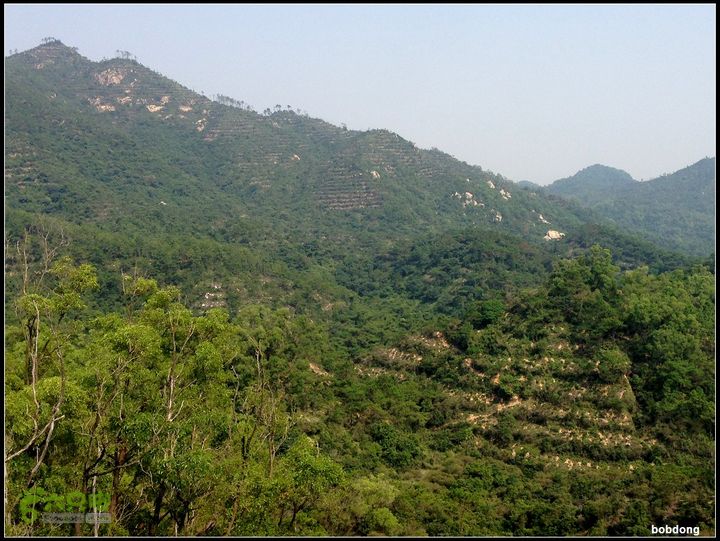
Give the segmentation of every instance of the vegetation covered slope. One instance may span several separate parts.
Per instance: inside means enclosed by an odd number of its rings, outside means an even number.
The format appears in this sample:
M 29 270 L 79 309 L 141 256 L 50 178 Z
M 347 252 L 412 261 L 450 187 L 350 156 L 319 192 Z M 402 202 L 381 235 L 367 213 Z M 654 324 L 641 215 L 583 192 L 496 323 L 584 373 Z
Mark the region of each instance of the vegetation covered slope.
M 335 343 L 327 327 L 285 310 L 247 304 L 234 316 L 219 308 L 198 316 L 182 304 L 177 287 L 158 288 L 156 281 L 126 276 L 124 310 L 87 317 L 82 299 L 97 286 L 92 267 L 61 258 L 51 263 L 39 256 L 15 305 L 17 323 L 6 328 L 6 386 L 8 518 L 12 533 L 31 535 L 93 533 L 91 524 L 48 524 L 39 520 L 52 494 L 81 494 L 72 504 L 77 512 L 91 503 L 112 513 L 113 522 L 97 527 L 100 534 L 161 535 L 370 535 L 493 535 L 648 534 L 650 524 L 680 524 L 699 528 L 704 535 L 714 532 L 714 277 L 704 268 L 653 275 L 642 269 L 620 273 L 607 252 L 596 248 L 578 259 L 559 261 L 545 283 L 506 302 L 484 301 L 468 308 L 465 316 L 353 358 Z
M 707 158 L 673 173 L 648 181 L 636 182 L 624 171 L 597 165 L 585 169 L 570 178 L 558 180 L 546 188 L 547 192 L 573 199 L 592 209 L 599 215 L 612 220 L 624 229 L 641 234 L 646 238 L 660 245 L 694 255 L 707 256 L 715 251 L 715 158 Z
M 281 108 L 259 114 L 226 97 L 213 102 L 125 58 L 93 63 L 53 41 L 6 60 L 6 91 L 6 523 L 13 534 L 246 535 L 490 535 L 643 534 L 651 524 L 683 523 L 713 533 L 714 276 L 709 268 L 599 223 L 581 207 L 512 183 L 436 151 L 425 151 L 387 131 L 352 132 Z M 52 510 L 82 511 L 94 505 L 112 513 L 110 525 L 47 524 L 39 513 Z M 549 229 L 565 233 L 559 240 L 545 240 Z
M 426 243 L 447 231 L 473 227 L 495 235 L 512 235 L 550 255 L 571 255 L 576 248 L 600 241 L 611 248 L 624 266 L 671 259 L 652 246 L 638 248 L 636 239 L 603 226 L 588 228 L 595 218 L 577 205 L 519 188 L 500 176 L 462 163 L 439 151 L 422 150 L 393 133 L 381 130 L 353 132 L 280 108 L 260 114 L 226 97 L 213 102 L 125 57 L 93 63 L 56 40 L 6 59 L 6 226 L 16 240 L 42 216 L 79 241 L 71 245 L 77 257 L 96 263 L 106 302 L 119 303 L 119 270 L 136 268 L 177 285 L 199 306 L 213 283 L 221 283 L 228 303 L 258 286 L 248 270 L 260 271 L 271 284 L 298 282 L 297 274 L 312 274 L 320 265 L 330 281 L 348 255 L 367 257 L 391 252 L 398 243 Z M 545 239 L 550 229 L 566 236 L 559 241 Z
M 593 219 L 578 207 L 549 199 L 540 193 L 518 189 L 500 176 L 466 164 L 436 150 L 422 150 L 393 133 L 382 130 L 360 132 L 344 129 L 280 108 L 263 114 L 203 97 L 127 58 L 94 63 L 56 41 L 6 59 L 6 195 L 9 208 L 54 215 L 75 223 L 95 224 L 108 231 L 179 232 L 240 243 L 324 235 L 332 243 L 385 243 L 399 236 L 476 224 L 518 235 L 540 245 L 550 228 L 563 233 Z

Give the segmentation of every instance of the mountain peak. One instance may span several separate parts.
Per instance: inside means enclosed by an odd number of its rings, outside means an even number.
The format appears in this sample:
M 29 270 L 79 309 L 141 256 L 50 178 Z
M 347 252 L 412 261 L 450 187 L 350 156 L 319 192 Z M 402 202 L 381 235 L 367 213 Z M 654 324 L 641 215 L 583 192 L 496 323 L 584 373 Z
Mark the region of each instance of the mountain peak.
M 54 38 L 44 38 L 39 45 L 31 49 L 13 54 L 11 56 L 21 62 L 29 64 L 38 70 L 43 69 L 54 64 L 61 65 L 74 64 L 80 61 L 89 61 L 78 53 L 78 47 L 71 47 L 66 45 L 59 40 Z
M 562 179 L 557 180 L 548 186 L 547 190 L 558 195 L 576 197 L 582 200 L 584 196 L 598 191 L 603 192 L 609 189 L 623 188 L 635 184 L 636 181 L 626 172 L 622 170 L 600 164 L 594 164 L 579 171 L 572 176 Z
M 34 48 L 25 52 L 29 53 L 33 51 L 50 55 L 56 55 L 63 54 L 71 56 L 79 56 L 78 49 L 77 47 L 70 47 L 58 39 L 54 38 L 44 38 L 40 44 Z
M 612 183 L 625 180 L 634 181 L 631 175 L 626 172 L 626 171 L 601 164 L 594 164 L 577 172 L 572 178 L 585 181 L 606 182 Z

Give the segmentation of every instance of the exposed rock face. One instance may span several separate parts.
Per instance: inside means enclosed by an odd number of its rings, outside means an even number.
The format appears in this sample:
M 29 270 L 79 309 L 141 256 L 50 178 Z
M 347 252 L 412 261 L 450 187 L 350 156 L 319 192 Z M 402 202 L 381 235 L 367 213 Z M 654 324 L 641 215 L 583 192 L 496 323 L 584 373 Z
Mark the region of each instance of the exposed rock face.
M 95 106 L 96 110 L 100 112 L 106 112 L 115 111 L 115 106 L 111 104 L 106 104 L 102 103 L 102 98 L 98 97 L 92 99 L 87 99 L 91 104 Z
M 309 362 L 309 367 L 311 371 L 320 376 L 327 377 L 331 376 L 330 375 L 330 374 L 315 363 L 311 362 Z
M 545 240 L 558 240 L 562 239 L 565 235 L 565 233 L 553 230 L 548 230 L 547 234 L 544 237 Z
M 476 207 L 474 206 L 479 206 L 484 207 L 484 203 L 480 201 L 476 200 L 474 194 L 470 192 L 465 192 L 463 195 L 458 192 L 454 192 L 453 197 L 460 199 L 464 207 L 471 206 Z
M 96 81 L 103 86 L 107 86 L 120 84 L 127 74 L 127 70 L 118 68 L 110 68 L 106 70 L 94 75 Z
M 200 306 L 201 308 L 206 310 L 212 308 L 226 307 L 227 306 L 222 284 L 213 282 L 210 286 L 211 290 L 204 293 Z
M 160 111 L 164 109 L 164 106 L 160 106 L 151 104 L 146 106 L 147 110 L 151 112 L 156 112 Z

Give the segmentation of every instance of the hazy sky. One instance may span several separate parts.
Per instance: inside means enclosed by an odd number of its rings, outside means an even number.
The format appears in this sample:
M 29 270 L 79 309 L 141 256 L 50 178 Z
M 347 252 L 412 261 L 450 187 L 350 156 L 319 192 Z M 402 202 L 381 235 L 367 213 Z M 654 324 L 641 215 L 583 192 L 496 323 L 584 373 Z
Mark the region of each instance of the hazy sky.
M 132 51 L 143 64 L 207 96 L 219 93 L 247 102 L 259 111 L 279 104 L 304 109 L 311 115 L 353 129 L 386 128 L 424 148 L 436 147 L 458 158 L 517 180 L 527 179 L 544 184 L 597 162 L 626 170 L 637 179 L 649 179 L 716 154 L 716 10 L 714 5 L 547 6 L 427 5 L 201 5 L 109 6 L 5 5 L 5 52 L 33 48 L 43 37 L 54 36 L 92 60 L 115 56 L 118 49 Z

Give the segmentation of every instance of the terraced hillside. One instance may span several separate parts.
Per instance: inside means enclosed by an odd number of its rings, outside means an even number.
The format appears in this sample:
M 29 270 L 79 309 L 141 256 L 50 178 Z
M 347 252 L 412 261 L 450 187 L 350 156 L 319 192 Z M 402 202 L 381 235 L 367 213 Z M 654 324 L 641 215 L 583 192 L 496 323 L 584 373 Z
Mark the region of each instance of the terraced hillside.
M 640 271 L 629 272 L 618 284 L 599 286 L 593 303 L 608 302 L 624 313 L 612 324 L 591 310 L 571 315 L 587 299 L 581 279 L 570 286 L 564 282 L 585 265 L 612 270 L 607 255 L 597 250 L 579 262 L 558 266 L 549 280 L 550 289 L 540 288 L 512 301 L 508 311 L 483 318 L 469 315 L 445 328 L 408 336 L 394 347 L 382 347 L 361 358 L 353 369 L 381 389 L 394 389 L 395 406 L 388 397 L 376 403 L 390 411 L 388 423 L 397 426 L 417 420 L 416 432 L 436 453 L 434 460 L 425 460 L 425 478 L 453 509 L 481 506 L 487 529 L 464 530 L 460 524 L 454 532 L 461 534 L 496 531 L 522 533 L 539 527 L 544 533 L 562 535 L 564 524 L 580 525 L 580 533 L 594 535 L 646 532 L 642 526 L 630 527 L 641 508 L 646 519 L 673 522 L 679 509 L 700 508 L 712 501 L 710 475 L 699 484 L 682 475 L 675 461 L 682 454 L 686 472 L 710 472 L 712 460 L 707 438 L 712 436 L 713 411 L 699 393 L 690 398 L 694 388 L 711 397 L 713 393 L 697 371 L 677 389 L 671 352 L 650 361 L 648 354 L 688 313 L 671 315 L 670 304 L 712 290 L 710 274 L 702 287 L 699 282 L 681 293 L 683 277 L 678 272 L 660 277 L 653 287 L 662 314 L 647 327 L 637 319 L 642 286 L 655 280 Z M 708 325 L 704 331 L 696 330 L 697 345 L 710 355 L 690 369 L 712 373 L 712 331 Z M 486 464 L 461 466 L 442 453 L 461 450 Z M 544 493 L 548 516 L 536 515 L 523 503 Z M 697 445 L 688 453 L 687 441 L 668 428 L 678 422 L 686 426 Z M 422 389 L 426 399 L 412 413 L 401 388 L 410 396 Z M 679 403 L 696 411 L 697 418 L 680 422 Z M 713 309 L 708 297 L 690 309 L 698 314 Z M 535 487 L 522 494 L 514 491 L 513 486 Z M 663 374 L 652 383 L 644 379 L 652 373 Z M 677 486 L 659 488 L 672 478 Z M 684 518 L 679 523 L 688 525 L 697 519 Z
M 472 228 L 489 239 L 503 238 L 537 247 L 549 257 L 573 254 L 597 242 L 611 248 L 617 261 L 625 268 L 646 262 L 656 269 L 672 268 L 685 261 L 600 224 L 581 207 L 531 189 L 521 188 L 501 176 L 464 163 L 438 150 L 425 150 L 387 130 L 352 131 L 284 109 L 260 115 L 230 99 L 211 100 L 125 57 L 94 63 L 57 41 L 8 57 L 6 65 L 6 196 L 9 232 L 16 236 L 43 216 L 82 240 L 73 247 L 90 256 L 99 267 L 104 290 L 118 299 L 117 268 L 159 269 L 193 298 L 193 305 L 202 306 L 205 293 L 196 283 L 234 282 L 225 300 L 232 308 L 242 292 L 259 291 L 248 270 L 265 258 L 263 275 L 269 284 L 294 282 L 283 268 L 289 252 L 294 254 L 290 266 L 308 273 L 315 262 L 337 270 L 332 279 L 355 292 L 378 293 L 378 276 L 400 280 L 397 269 L 391 277 L 384 268 L 398 248 L 437 242 L 444 231 Z M 462 306 L 455 293 L 442 295 L 445 306 Z M 99 239 L 112 248 L 93 251 L 84 249 Z M 184 255 L 191 238 L 197 240 L 193 256 Z M 522 273 L 528 265 L 516 259 L 507 260 Z M 509 282 L 495 279 L 495 286 L 505 287 Z M 350 278 L 343 277 L 351 266 L 356 267 Z M 448 261 L 449 276 L 457 269 Z
M 191 225 L 194 232 L 229 227 L 236 217 L 250 216 L 268 228 L 293 234 L 319 228 L 357 232 L 354 223 L 349 229 L 343 213 L 353 212 L 375 236 L 384 231 L 411 233 L 441 227 L 479 224 L 525 236 L 531 242 L 544 243 L 549 230 L 565 233 L 589 219 L 580 209 L 556 203 L 537 192 L 515 191 L 515 185 L 499 176 L 456 160 L 442 152 L 421 150 L 397 135 L 383 130 L 351 131 L 283 109 L 266 115 L 209 100 L 125 57 L 93 63 L 58 41 L 7 58 L 7 143 L 6 180 L 9 206 L 63 217 L 79 223 L 154 225 L 163 230 Z M 202 219 L 186 221 L 198 205 L 205 209 Z M 309 212 L 317 216 L 311 227 L 298 217 Z
M 229 98 L 210 100 L 124 57 L 95 63 L 51 39 L 40 47 L 6 58 L 5 525 L 12 535 L 254 536 L 647 535 L 651 524 L 683 524 L 707 536 L 715 533 L 715 292 L 713 264 L 667 251 L 595 220 L 592 213 L 532 186 L 525 187 L 384 130 L 350 131 L 282 108 L 260 114 Z M 100 525 L 47 523 L 39 513 L 64 504 L 81 509 L 102 506 L 113 519 Z

